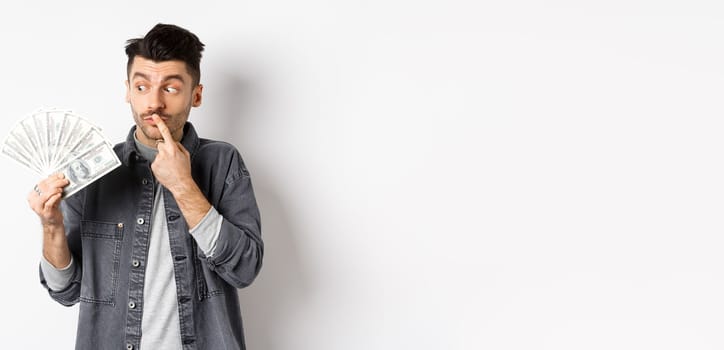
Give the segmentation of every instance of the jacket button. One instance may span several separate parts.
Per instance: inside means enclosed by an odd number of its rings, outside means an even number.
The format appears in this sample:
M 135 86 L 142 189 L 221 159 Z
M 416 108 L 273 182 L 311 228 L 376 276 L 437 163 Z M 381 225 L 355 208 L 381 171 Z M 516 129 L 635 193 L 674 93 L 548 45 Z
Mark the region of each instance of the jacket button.
M 139 267 L 140 265 L 140 261 L 138 260 L 133 260 L 132 262 L 132 266 L 135 267 Z
M 144 178 L 143 180 L 142 178 L 142 183 L 143 185 L 147 185 L 148 184 L 148 180 Z
M 119 228 L 123 228 L 124 226 L 124 224 L 122 223 L 118 223 L 117 226 Z
M 130 302 L 129 301 L 128 306 L 130 309 L 135 309 L 136 305 L 134 302 Z
M 137 224 L 142 225 L 144 224 L 145 220 L 142 218 L 138 218 L 137 220 Z
M 126 349 L 129 350 L 133 350 L 134 348 L 134 346 L 133 345 L 129 343 L 130 344 L 126 344 Z

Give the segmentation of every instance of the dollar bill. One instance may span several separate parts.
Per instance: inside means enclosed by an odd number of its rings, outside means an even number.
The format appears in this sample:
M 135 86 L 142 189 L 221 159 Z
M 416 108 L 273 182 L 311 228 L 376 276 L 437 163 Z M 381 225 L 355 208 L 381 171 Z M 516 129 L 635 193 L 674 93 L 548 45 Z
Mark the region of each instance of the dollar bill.
M 65 111 L 57 110 L 48 111 L 48 149 L 50 161 L 50 164 L 57 164 L 59 152 L 59 144 L 62 137 L 63 126 L 67 119 L 67 114 Z
M 48 112 L 40 110 L 32 115 L 32 121 L 34 125 L 34 131 L 36 132 L 38 145 L 38 149 L 37 151 L 40 158 L 45 167 L 49 167 L 53 164 L 50 163 L 50 157 L 48 149 L 48 132 L 47 134 L 48 126 L 47 124 L 48 120 Z
M 12 129 L 5 141 L 5 145 L 11 147 L 21 154 L 26 154 L 33 164 L 39 169 L 43 169 L 44 166 L 39 158 L 36 153 L 36 149 L 26 134 L 25 130 L 19 122 L 16 128 Z
M 39 164 L 41 164 L 41 168 L 47 168 L 47 165 L 42 158 L 40 150 L 41 148 L 38 135 L 36 130 L 34 126 L 34 122 L 32 118 L 24 120 L 20 122 L 21 129 L 17 132 L 18 139 L 27 140 L 33 153 L 34 157 Z
M 0 149 L 0 153 L 29 169 L 43 176 L 48 176 L 54 173 L 61 172 L 65 174 L 70 181 L 70 185 L 65 188 L 64 197 L 70 196 L 104 175 L 121 164 L 113 149 L 113 145 L 102 135 L 101 128 L 71 110 L 54 108 L 40 108 L 16 123 L 5 139 Z
M 68 113 L 64 113 L 64 117 L 61 123 L 60 131 L 59 131 L 55 156 L 53 160 L 54 164 L 61 164 L 63 159 L 69 152 L 71 146 L 70 144 L 74 136 L 73 131 L 77 124 L 78 120 Z
M 102 143 L 107 143 L 107 142 L 101 133 L 95 128 L 91 128 L 85 132 L 85 134 L 81 136 L 72 148 L 63 150 L 65 156 L 57 162 L 60 164 L 66 163 L 69 159 L 77 158 L 79 155 L 84 153 L 88 150 Z
M 13 130 L 6 138 L 1 152 L 24 165 L 27 164 L 33 170 L 39 173 L 42 173 L 42 166 L 33 152 L 28 140 L 24 139 L 19 133 L 18 130 Z
M 33 159 L 22 150 L 16 142 L 15 140 L 6 140 L 6 141 L 2 148 L 1 152 L 6 155 L 23 165 L 39 173 L 43 170 L 33 163 Z
M 53 173 L 62 172 L 71 183 L 64 188 L 63 198 L 66 198 L 76 193 L 109 172 L 121 165 L 121 163 L 111 145 L 105 142 L 96 145 L 78 157 L 69 161 L 60 167 L 54 170 Z

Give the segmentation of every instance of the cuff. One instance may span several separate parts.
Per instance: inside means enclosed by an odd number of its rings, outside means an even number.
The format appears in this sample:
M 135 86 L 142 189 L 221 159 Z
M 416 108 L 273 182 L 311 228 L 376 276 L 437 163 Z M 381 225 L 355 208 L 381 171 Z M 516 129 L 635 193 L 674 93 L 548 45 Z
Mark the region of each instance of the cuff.
M 60 291 L 66 288 L 70 283 L 75 270 L 74 265 L 75 263 L 72 254 L 70 262 L 66 267 L 59 269 L 50 264 L 45 257 L 41 255 L 40 266 L 48 287 L 49 288 L 54 291 Z
M 218 213 L 214 207 L 211 207 L 207 213 L 197 225 L 189 231 L 189 232 L 195 240 L 198 246 L 207 258 L 212 256 L 216 247 L 223 220 L 223 217 Z

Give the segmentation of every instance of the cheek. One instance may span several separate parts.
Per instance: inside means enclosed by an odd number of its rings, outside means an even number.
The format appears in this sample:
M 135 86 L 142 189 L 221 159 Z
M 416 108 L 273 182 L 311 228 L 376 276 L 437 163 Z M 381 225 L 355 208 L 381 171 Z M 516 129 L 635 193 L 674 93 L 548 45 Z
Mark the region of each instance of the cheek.
M 129 98 L 127 102 L 128 102 L 132 110 L 135 110 L 137 105 L 138 105 L 137 100 L 133 98 Z

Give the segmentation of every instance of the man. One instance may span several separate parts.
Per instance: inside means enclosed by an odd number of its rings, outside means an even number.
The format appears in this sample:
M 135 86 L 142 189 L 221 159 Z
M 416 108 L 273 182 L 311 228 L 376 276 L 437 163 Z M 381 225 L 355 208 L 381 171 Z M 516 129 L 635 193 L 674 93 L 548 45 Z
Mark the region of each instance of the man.
M 226 143 L 199 138 L 188 119 L 190 109 L 201 104 L 203 87 L 200 83 L 199 63 L 204 46 L 193 33 L 174 25 L 158 24 L 142 38 L 129 40 L 127 44 L 127 98 L 135 122 L 125 142 L 117 144 L 114 149 L 122 162 L 121 166 L 72 196 L 61 201 L 63 188 L 70 182 L 60 173 L 42 180 L 28 197 L 29 206 L 39 215 L 43 230 L 43 257 L 40 270 L 42 283 L 54 299 L 67 306 L 80 302 L 76 349 L 205 349 L 245 349 L 237 290 L 251 284 L 261 268 L 263 248 L 260 232 L 260 218 L 248 172 L 237 150 Z

